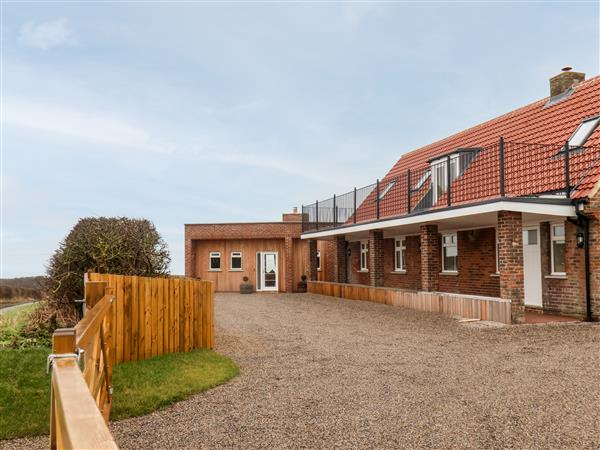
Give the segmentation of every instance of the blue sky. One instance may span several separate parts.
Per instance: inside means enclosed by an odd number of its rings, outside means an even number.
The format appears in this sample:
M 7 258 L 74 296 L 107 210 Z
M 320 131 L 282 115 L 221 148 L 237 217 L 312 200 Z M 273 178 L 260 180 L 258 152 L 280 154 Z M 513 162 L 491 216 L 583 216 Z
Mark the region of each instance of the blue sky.
M 183 223 L 279 220 L 281 213 L 301 204 L 364 185 L 385 174 L 402 153 L 548 95 L 548 79 L 567 64 L 592 76 L 599 75 L 599 2 L 574 3 L 122 3 L 3 3 L 2 8 L 2 277 L 42 274 L 50 254 L 81 216 L 127 216 L 150 218 L 170 245 L 173 273 L 183 273 Z

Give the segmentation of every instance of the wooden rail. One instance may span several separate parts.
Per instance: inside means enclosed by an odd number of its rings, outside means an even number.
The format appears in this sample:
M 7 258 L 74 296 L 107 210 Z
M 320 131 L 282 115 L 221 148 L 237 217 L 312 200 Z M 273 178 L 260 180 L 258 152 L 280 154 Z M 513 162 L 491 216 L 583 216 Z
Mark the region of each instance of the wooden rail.
M 471 319 L 487 320 L 509 324 L 511 323 L 511 301 L 497 298 L 448 293 L 411 291 L 391 288 L 328 282 L 308 281 L 308 291 L 312 293 L 337 297 L 352 300 L 361 300 L 418 310 Z
M 88 309 L 84 318 L 73 328 L 55 330 L 53 337 L 53 352 L 48 359 L 52 369 L 51 400 L 51 424 L 50 443 L 52 449 L 72 448 L 101 449 L 116 449 L 117 447 L 107 426 L 112 401 L 112 364 L 110 364 L 110 333 L 109 314 L 114 298 L 109 287 L 104 289 L 104 296 L 92 307 Z M 83 363 L 83 371 L 79 368 L 78 363 Z
M 125 361 L 146 359 L 166 353 L 188 351 L 197 348 L 212 348 L 214 341 L 214 303 L 212 282 L 181 278 L 153 278 L 90 273 L 85 275 L 85 315 L 74 328 L 56 330 L 53 337 L 53 352 L 49 359 L 52 370 L 50 445 L 52 449 L 96 449 L 118 449 L 107 426 L 112 402 L 112 370 L 114 365 Z

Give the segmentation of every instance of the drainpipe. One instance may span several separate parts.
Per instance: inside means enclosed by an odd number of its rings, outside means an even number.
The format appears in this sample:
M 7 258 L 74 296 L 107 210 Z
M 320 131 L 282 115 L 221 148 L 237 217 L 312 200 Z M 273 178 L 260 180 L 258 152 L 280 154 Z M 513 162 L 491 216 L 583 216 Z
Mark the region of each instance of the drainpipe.
M 582 202 L 576 202 L 576 208 L 577 220 L 568 219 L 570 222 L 574 223 L 583 229 L 584 249 L 585 280 L 586 302 L 586 321 L 591 322 L 592 320 L 591 293 L 591 279 L 590 260 L 589 237 L 589 226 L 590 218 L 581 212 L 582 207 L 584 203 Z

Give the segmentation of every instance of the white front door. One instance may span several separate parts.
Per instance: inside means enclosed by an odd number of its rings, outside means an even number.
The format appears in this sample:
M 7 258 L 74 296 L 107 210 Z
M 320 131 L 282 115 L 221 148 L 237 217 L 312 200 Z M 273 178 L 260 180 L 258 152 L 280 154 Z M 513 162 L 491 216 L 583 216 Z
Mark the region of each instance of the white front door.
M 525 227 L 523 230 L 523 254 L 524 276 L 524 300 L 526 305 L 533 306 L 542 307 L 542 280 L 541 265 L 540 238 L 539 227 Z
M 264 291 L 278 291 L 278 256 L 277 252 L 259 252 L 257 255 L 257 265 L 256 269 L 257 277 L 257 290 Z

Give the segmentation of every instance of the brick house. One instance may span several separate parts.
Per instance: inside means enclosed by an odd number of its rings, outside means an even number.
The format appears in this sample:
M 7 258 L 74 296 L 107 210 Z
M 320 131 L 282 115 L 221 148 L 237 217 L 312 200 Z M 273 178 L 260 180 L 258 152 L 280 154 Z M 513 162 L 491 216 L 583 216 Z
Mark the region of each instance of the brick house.
M 585 81 L 585 75 L 566 68 L 550 80 L 550 96 L 484 123 L 403 155 L 385 176 L 372 185 L 302 207 L 302 239 L 309 241 L 309 279 L 328 282 L 394 288 L 420 293 L 450 293 L 488 300 L 510 301 L 510 313 L 513 322 L 523 322 L 526 310 L 598 320 L 600 316 L 600 126 L 600 76 Z M 319 248 L 327 252 L 325 259 L 332 268 L 319 278 L 316 255 Z
M 185 224 L 185 274 L 189 277 L 195 277 L 213 281 L 216 292 L 238 292 L 244 276 L 248 277 L 255 290 L 264 291 L 295 292 L 302 275 L 307 275 L 309 243 L 300 239 L 302 225 L 301 214 L 295 210 L 291 213 L 283 213 L 281 222 L 201 224 Z M 318 253 L 329 246 L 329 242 L 320 242 Z M 317 271 L 322 278 L 320 266 Z

